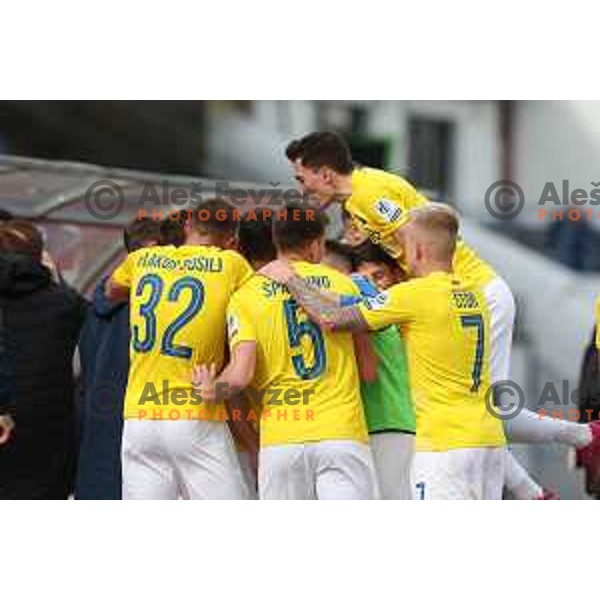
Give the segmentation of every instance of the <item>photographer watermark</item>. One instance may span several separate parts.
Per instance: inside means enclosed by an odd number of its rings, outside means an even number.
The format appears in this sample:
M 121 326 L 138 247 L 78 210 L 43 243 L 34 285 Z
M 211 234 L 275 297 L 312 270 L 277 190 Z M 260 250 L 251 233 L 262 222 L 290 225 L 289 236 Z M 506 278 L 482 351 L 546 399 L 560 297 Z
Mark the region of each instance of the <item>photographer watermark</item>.
M 187 215 L 187 217 L 205 201 L 211 199 L 225 200 L 236 209 L 283 207 L 291 202 L 306 206 L 310 203 L 309 195 L 295 188 L 282 188 L 279 181 L 269 182 L 268 187 L 242 187 L 227 181 L 217 181 L 204 191 L 202 181 L 192 181 L 187 185 L 165 179 L 157 182 L 145 182 L 142 186 L 122 185 L 111 179 L 102 179 L 91 184 L 84 194 L 84 204 L 87 211 L 93 218 L 102 221 L 109 221 L 119 216 L 126 204 L 137 209 L 138 219 L 150 217 L 155 220 L 162 220 L 166 218 L 177 220 Z M 238 220 L 246 216 L 238 210 Z M 275 219 L 277 211 L 273 210 Z
M 225 421 L 229 420 L 238 421 L 315 421 L 315 410 L 309 407 L 316 390 L 312 388 L 281 387 L 276 381 L 267 387 L 259 389 L 247 388 L 243 393 L 246 411 L 227 405 L 233 398 L 239 396 L 239 392 L 231 390 L 227 384 L 217 383 L 209 398 L 204 398 L 194 382 L 191 387 L 183 387 L 181 382 L 171 382 L 165 379 L 161 382 L 146 382 L 137 400 L 124 407 L 125 384 L 109 380 L 100 380 L 85 391 L 86 407 L 90 416 L 95 419 L 105 421 L 111 420 L 127 411 L 128 418 L 166 420 L 182 420 L 191 419 Z
M 545 382 L 539 396 L 527 408 L 537 414 L 539 418 L 551 418 L 555 420 L 566 420 L 579 423 L 582 419 L 590 420 L 594 419 L 600 407 L 600 399 L 590 398 L 581 398 L 578 388 L 572 389 L 568 380 L 562 380 L 558 386 L 555 382 Z M 513 419 L 519 415 L 526 406 L 525 394 L 522 387 L 512 380 L 503 380 L 494 383 L 487 388 L 484 398 L 487 411 L 496 418 L 504 421 Z M 587 408 L 581 409 L 584 402 Z
M 525 197 L 522 189 L 516 182 L 509 180 L 500 180 L 493 183 L 487 190 L 484 197 L 485 205 L 489 213 L 494 217 L 500 220 L 509 220 L 515 218 L 523 209 L 525 202 Z
M 542 189 L 534 195 L 538 207 L 537 214 L 538 221 L 548 220 L 553 221 L 591 221 L 595 219 L 600 219 L 600 182 L 591 181 L 589 188 L 573 187 L 569 179 L 564 179 L 558 182 L 552 181 L 545 182 Z M 525 202 L 525 196 L 523 190 L 519 184 L 510 180 L 499 180 L 490 185 L 485 194 L 485 205 L 491 216 L 500 220 L 510 220 L 519 215 L 523 209 Z

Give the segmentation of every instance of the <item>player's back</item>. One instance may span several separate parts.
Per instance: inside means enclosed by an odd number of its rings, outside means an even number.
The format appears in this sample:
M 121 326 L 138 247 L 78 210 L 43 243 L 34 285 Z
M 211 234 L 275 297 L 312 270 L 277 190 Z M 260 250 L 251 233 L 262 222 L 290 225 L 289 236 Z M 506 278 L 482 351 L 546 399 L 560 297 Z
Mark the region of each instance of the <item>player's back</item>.
M 359 379 L 351 333 L 325 331 L 309 319 L 285 287 L 257 274 L 232 298 L 228 319 L 230 342 L 257 341 L 257 362 L 255 375 L 250 392 L 254 399 L 262 398 L 261 431 L 261 445 L 271 445 L 345 439 L 366 442 L 367 434 L 359 388 Z M 359 294 L 351 279 L 326 266 L 296 261 L 294 266 L 299 275 L 320 289 L 338 294 Z
M 437 272 L 425 277 L 417 278 L 390 288 L 389 293 L 403 295 L 408 317 L 401 325 L 408 349 L 411 390 L 417 417 L 417 448 L 422 451 L 442 451 L 455 448 L 492 447 L 505 444 L 501 421 L 491 415 L 486 406 L 486 397 L 491 385 L 489 361 L 490 333 L 488 309 L 481 290 L 477 287 L 461 281 L 449 273 Z
M 346 208 L 352 215 L 358 227 L 369 235 L 371 241 L 382 246 L 388 254 L 397 259 L 406 271 L 406 265 L 403 261 L 401 244 L 393 233 L 408 221 L 410 210 L 425 206 L 429 200 L 420 193 L 405 179 L 397 175 L 373 168 L 361 167 L 354 170 L 352 176 L 352 194 L 346 203 Z M 454 270 L 464 281 L 468 280 L 478 285 L 486 285 L 495 277 L 495 273 L 491 267 L 478 256 L 476 252 L 460 239 L 457 244 L 454 262 Z
M 346 202 L 345 207 L 357 222 L 358 226 L 368 234 L 372 242 L 378 244 L 385 242 L 386 238 L 398 228 L 407 222 L 410 210 L 426 204 L 428 200 L 422 195 L 406 180 L 399 176 L 385 171 L 366 167 L 357 167 L 352 174 L 352 194 Z
M 192 392 L 191 371 L 194 363 L 216 364 L 220 368 L 224 362 L 226 307 L 231 296 L 253 272 L 247 262 L 236 252 L 211 246 L 165 246 L 146 248 L 132 253 L 113 275 L 114 280 L 130 287 L 130 322 L 131 332 L 129 381 L 125 403 L 125 418 L 172 419 L 198 418 L 191 415 L 198 412 L 199 402 Z

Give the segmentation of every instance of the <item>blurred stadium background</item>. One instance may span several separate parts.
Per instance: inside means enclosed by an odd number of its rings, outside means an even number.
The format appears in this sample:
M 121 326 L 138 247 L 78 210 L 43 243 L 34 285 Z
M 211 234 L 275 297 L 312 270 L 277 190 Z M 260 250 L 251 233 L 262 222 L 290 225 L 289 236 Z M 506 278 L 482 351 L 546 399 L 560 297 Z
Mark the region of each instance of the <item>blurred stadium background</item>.
M 563 400 L 563 380 L 572 392 L 578 386 L 581 363 L 593 329 L 593 301 L 600 288 L 600 221 L 596 207 L 592 221 L 538 219 L 538 201 L 547 181 L 554 182 L 560 194 L 562 181 L 569 180 L 570 189 L 582 188 L 589 193 L 600 180 L 600 102 L 564 101 L 192 101 L 177 102 L 91 101 L 0 101 L 0 207 L 34 220 L 43 228 L 48 246 L 68 280 L 87 293 L 97 278 L 119 259 L 122 226 L 135 217 L 140 191 L 147 182 L 159 182 L 162 175 L 188 189 L 192 182 L 202 182 L 203 196 L 219 180 L 255 182 L 260 189 L 275 181 L 285 188 L 294 185 L 283 152 L 287 140 L 315 129 L 333 129 L 348 136 L 357 162 L 401 173 L 432 198 L 453 204 L 463 215 L 463 236 L 507 279 L 517 299 L 518 311 L 512 378 L 524 389 L 530 406 L 534 407 L 547 382 L 553 382 Z M 516 451 L 543 485 L 558 491 L 563 498 L 584 498 L 582 475 L 571 470 L 571 457 L 561 446 L 517 447 Z M 113 179 L 123 188 L 126 202 L 120 216 L 101 222 L 86 210 L 83 198 L 91 183 L 101 179 Z M 515 219 L 497 220 L 486 209 L 484 198 L 489 187 L 498 180 L 514 180 L 524 190 L 525 207 Z

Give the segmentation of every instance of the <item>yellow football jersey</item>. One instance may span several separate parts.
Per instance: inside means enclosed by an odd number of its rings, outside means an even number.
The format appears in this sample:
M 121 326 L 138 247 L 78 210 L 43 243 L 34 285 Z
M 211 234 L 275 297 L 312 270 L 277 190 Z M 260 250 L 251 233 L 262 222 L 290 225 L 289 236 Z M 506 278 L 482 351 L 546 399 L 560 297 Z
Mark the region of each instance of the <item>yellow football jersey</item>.
M 398 261 L 405 271 L 407 266 L 403 263 L 402 248 L 393 233 L 408 221 L 410 210 L 425 205 L 428 201 L 426 197 L 418 193 L 412 185 L 399 176 L 379 170 L 361 167 L 354 170 L 352 174 L 352 194 L 345 203 L 344 207 L 353 216 L 353 221 L 360 230 L 367 234 L 372 242 L 381 245 L 384 250 Z M 460 239 L 457 246 L 454 262 L 454 272 L 464 281 L 470 281 L 476 285 L 483 286 L 490 282 L 496 275 L 492 268 Z
M 130 367 L 124 413 L 125 419 L 172 419 L 225 418 L 222 404 L 217 414 L 214 407 L 205 407 L 192 385 L 192 366 L 197 363 L 216 363 L 219 368 L 223 366 L 226 335 L 226 309 L 231 296 L 254 272 L 243 257 L 236 252 L 209 246 L 166 246 L 141 249 L 133 253 L 115 270 L 112 279 L 115 283 L 130 288 Z
M 255 404 L 261 403 L 260 434 L 261 446 L 333 440 L 353 440 L 366 443 L 368 438 L 362 403 L 352 335 L 346 332 L 335 333 L 324 331 L 309 319 L 285 287 L 257 274 L 232 297 L 228 310 L 228 332 L 231 348 L 244 341 L 254 341 L 257 345 L 257 360 L 255 376 L 248 394 Z M 339 294 L 360 295 L 351 279 L 326 266 L 295 261 L 294 266 L 297 273 L 321 289 Z
M 485 403 L 485 395 L 490 386 L 489 347 L 489 313 L 483 296 L 478 287 L 464 284 L 448 273 L 436 272 L 426 277 L 418 278 L 393 286 L 378 296 L 359 305 L 362 314 L 371 329 L 379 329 L 394 323 L 400 323 L 408 352 L 410 385 L 417 418 L 417 449 L 421 451 L 443 451 L 458 448 L 502 446 L 505 442 L 502 422 L 488 412 Z

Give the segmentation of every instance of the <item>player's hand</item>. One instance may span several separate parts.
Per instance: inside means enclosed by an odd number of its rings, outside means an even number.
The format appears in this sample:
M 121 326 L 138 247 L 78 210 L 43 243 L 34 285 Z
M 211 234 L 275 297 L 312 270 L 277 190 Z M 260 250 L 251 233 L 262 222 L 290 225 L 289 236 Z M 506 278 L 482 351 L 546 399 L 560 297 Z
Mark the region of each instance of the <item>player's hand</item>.
M 0 415 L 0 445 L 6 444 L 9 440 L 13 429 L 14 429 L 14 422 L 10 415 Z
M 294 270 L 289 262 L 279 259 L 272 261 L 260 269 L 259 273 L 278 283 L 285 285 L 295 274 Z
M 216 389 L 215 382 L 217 374 L 217 370 L 216 365 L 213 363 L 210 365 L 203 364 L 194 366 L 192 376 L 192 383 L 195 389 L 199 394 L 203 401 L 208 402 L 213 402 L 216 398 Z

